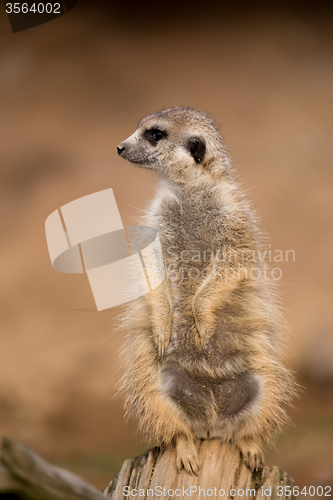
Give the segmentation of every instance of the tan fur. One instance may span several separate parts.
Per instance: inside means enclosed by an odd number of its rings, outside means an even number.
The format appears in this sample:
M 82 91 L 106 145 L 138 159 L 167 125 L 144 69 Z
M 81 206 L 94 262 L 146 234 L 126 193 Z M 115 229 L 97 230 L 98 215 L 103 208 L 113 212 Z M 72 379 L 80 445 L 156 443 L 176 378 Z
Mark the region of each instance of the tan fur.
M 238 444 L 247 465 L 255 469 L 263 465 L 261 443 L 272 441 L 272 436 L 281 430 L 287 420 L 284 404 L 289 402 L 295 387 L 292 375 L 284 364 L 283 345 L 285 326 L 277 302 L 275 287 L 270 277 L 262 274 L 258 280 L 251 273 L 262 271 L 263 263 L 242 259 L 242 252 L 264 251 L 265 246 L 256 220 L 249 205 L 234 178 L 218 131 L 213 121 L 205 114 L 186 108 L 173 108 L 150 116 L 143 120 L 134 134 L 120 145 L 120 154 L 136 165 L 154 170 L 159 180 L 159 188 L 155 199 L 140 223 L 155 228 L 159 233 L 167 269 L 170 262 L 170 248 L 177 248 L 177 255 L 188 255 L 199 246 L 206 253 L 224 246 L 233 251 L 233 258 L 226 262 L 213 256 L 210 260 L 198 266 L 205 266 L 205 274 L 194 280 L 182 278 L 178 268 L 178 275 L 168 278 L 156 289 L 126 306 L 123 316 L 123 327 L 127 337 L 120 357 L 126 371 L 119 386 L 125 397 L 126 413 L 137 418 L 140 429 L 153 445 L 177 443 L 177 468 L 184 466 L 189 473 L 198 473 L 195 439 L 215 437 Z M 191 387 L 192 381 L 208 381 L 202 393 L 202 401 L 220 387 L 214 383 L 221 383 L 220 398 L 203 409 L 200 417 L 200 397 L 194 395 L 194 404 L 198 404 L 198 418 L 191 418 L 191 412 L 184 410 L 189 391 L 184 392 L 183 407 L 174 394 L 184 375 L 184 381 Z M 228 404 L 228 392 L 222 393 L 224 379 L 229 384 L 238 379 L 239 387 L 246 392 L 246 384 L 253 388 L 253 398 L 239 410 L 232 411 L 233 398 Z M 203 159 L 194 160 L 186 142 L 193 137 L 199 137 L 206 147 Z M 165 130 L 166 136 L 153 145 L 146 138 L 147 130 Z M 182 262 L 183 268 L 188 274 L 195 263 Z M 224 400 L 227 414 L 223 414 Z

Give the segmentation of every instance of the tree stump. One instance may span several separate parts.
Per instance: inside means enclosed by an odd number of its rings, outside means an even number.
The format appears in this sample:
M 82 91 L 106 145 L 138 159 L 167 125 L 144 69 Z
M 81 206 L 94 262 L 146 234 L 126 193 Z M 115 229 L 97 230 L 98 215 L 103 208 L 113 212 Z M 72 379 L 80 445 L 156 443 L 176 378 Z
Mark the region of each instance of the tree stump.
M 230 498 L 234 500 L 247 499 L 273 500 L 282 499 L 293 499 L 293 481 L 286 473 L 282 473 L 277 467 L 270 468 L 266 466 L 260 471 L 253 472 L 245 465 L 238 449 L 230 443 L 222 443 L 217 439 L 203 440 L 199 453 L 199 476 L 190 475 L 183 470 L 179 474 L 176 469 L 176 453 L 174 448 L 169 448 L 162 450 L 155 448 L 136 458 L 125 460 L 120 472 L 103 493 L 114 500 L 141 498 L 153 499 L 162 498 L 168 499 L 179 498 L 190 498 L 194 500 L 201 498 Z
M 9 498 L 36 500 L 101 500 L 106 497 L 116 500 L 124 499 L 150 499 L 161 498 L 165 500 L 183 498 L 229 498 L 234 499 L 287 500 L 296 498 L 292 495 L 293 481 L 285 473 L 281 473 L 277 467 L 266 467 L 261 471 L 253 472 L 244 464 L 239 451 L 234 445 L 216 440 L 206 440 L 202 442 L 199 453 L 200 472 L 198 477 L 189 475 L 184 471 L 176 472 L 175 449 L 170 447 L 163 450 L 156 448 L 150 450 L 141 456 L 125 461 L 119 473 L 103 493 L 73 473 L 51 465 L 29 449 L 4 437 L 0 453 L 0 497 L 8 498 L 7 493 L 15 494 Z

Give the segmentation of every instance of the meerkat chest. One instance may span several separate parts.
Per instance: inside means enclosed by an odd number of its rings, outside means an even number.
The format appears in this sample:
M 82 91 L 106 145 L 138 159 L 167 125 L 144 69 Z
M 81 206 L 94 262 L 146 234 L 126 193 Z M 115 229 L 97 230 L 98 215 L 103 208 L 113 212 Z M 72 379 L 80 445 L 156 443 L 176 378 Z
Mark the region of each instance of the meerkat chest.
M 160 236 L 168 278 L 181 286 L 186 287 L 187 294 L 189 286 L 194 291 L 200 284 L 212 262 L 219 248 L 223 243 L 225 231 L 225 217 L 223 211 L 212 197 L 188 196 L 178 202 L 166 202 L 162 204 L 158 216 L 158 229 Z
M 223 211 L 214 199 L 209 197 L 191 196 L 189 196 L 177 202 L 167 202 L 162 204 L 159 216 L 159 231 L 165 238 L 166 242 L 178 246 L 180 250 L 200 250 L 198 251 L 210 250 L 218 247 L 225 232 L 225 219 Z

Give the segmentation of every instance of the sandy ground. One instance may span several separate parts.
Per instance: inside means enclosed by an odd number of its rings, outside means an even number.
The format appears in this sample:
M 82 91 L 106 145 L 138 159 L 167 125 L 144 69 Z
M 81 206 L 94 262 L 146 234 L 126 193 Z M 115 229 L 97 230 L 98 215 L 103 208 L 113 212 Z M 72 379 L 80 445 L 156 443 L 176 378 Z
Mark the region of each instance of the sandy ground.
M 59 274 L 52 269 L 45 240 L 44 223 L 48 215 L 65 203 L 112 186 L 125 225 L 132 223 L 154 194 L 155 181 L 151 173 L 133 168 L 117 157 L 116 144 L 134 132 L 137 121 L 147 114 L 168 106 L 187 105 L 211 112 L 219 123 L 232 160 L 271 240 L 272 250 L 295 250 L 296 260 L 277 264 L 283 271 L 280 290 L 291 331 L 289 359 L 305 388 L 291 415 L 296 427 L 278 440 L 277 449 L 267 453 L 267 463 L 288 470 L 298 486 L 333 484 L 333 326 L 332 322 L 333 174 L 333 41 L 332 16 L 268 15 L 255 17 L 217 16 L 206 22 L 136 26 L 119 22 L 106 7 L 99 12 L 79 6 L 66 15 L 46 25 L 12 35 L 4 13 L 0 19 L 1 162 L 0 167 L 0 284 L 0 432 L 23 442 L 50 459 L 75 470 L 103 488 L 118 469 L 121 461 L 145 448 L 134 435 L 135 426 L 124 423 L 120 400 L 114 399 L 114 387 L 120 373 L 117 369 L 117 351 L 123 341 L 114 331 L 116 310 L 97 313 L 86 275 Z

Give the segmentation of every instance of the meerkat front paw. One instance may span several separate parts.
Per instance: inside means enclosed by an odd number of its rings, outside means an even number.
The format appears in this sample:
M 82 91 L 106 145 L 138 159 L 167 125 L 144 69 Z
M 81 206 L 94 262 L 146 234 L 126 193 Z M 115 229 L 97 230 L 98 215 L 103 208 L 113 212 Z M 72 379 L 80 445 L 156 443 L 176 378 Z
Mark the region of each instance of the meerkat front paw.
M 157 354 L 158 358 L 161 360 L 164 358 L 167 348 L 168 347 L 170 338 L 164 337 L 163 338 L 160 334 L 159 336 L 155 338 L 155 342 Z
M 244 441 L 237 444 L 241 452 L 244 462 L 252 471 L 262 469 L 264 465 L 264 459 L 260 445 L 259 445 L 252 440 Z
M 176 461 L 177 471 L 180 472 L 184 468 L 187 473 L 191 475 L 195 474 L 197 477 L 199 472 L 198 459 L 198 454 L 196 446 L 193 439 L 182 436 L 178 436 L 176 439 Z
M 171 332 L 171 325 L 170 327 L 164 330 L 159 329 L 158 331 L 154 333 L 154 340 L 158 358 L 161 360 L 163 359 L 165 355 L 170 342 Z
M 207 323 L 198 321 L 198 320 L 199 319 L 195 318 L 196 327 L 198 332 L 200 344 L 205 354 L 209 356 L 211 353 L 210 349 L 211 343 L 212 334 L 211 333 L 211 329 Z
M 199 339 L 200 344 L 204 352 L 209 357 L 211 353 L 210 349 L 211 341 L 213 334 L 212 325 L 209 324 L 206 317 L 202 314 L 202 308 L 200 305 L 198 296 L 196 296 L 193 301 L 192 308 L 193 315 L 194 317 L 195 325 Z

